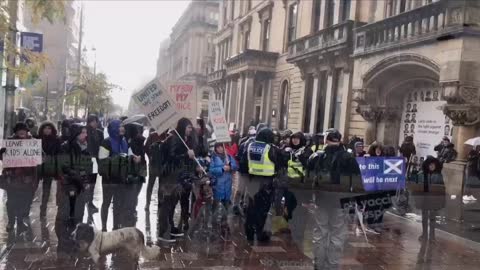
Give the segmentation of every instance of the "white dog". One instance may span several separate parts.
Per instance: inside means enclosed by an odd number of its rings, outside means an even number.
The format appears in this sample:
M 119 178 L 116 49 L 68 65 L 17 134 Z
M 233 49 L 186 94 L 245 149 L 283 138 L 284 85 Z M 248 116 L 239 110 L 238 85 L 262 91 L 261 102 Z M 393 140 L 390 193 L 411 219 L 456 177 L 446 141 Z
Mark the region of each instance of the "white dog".
M 90 225 L 81 223 L 83 224 L 78 224 L 73 234 L 73 239 L 76 243 L 80 251 L 84 252 L 88 251 L 92 259 L 97 264 L 101 255 L 105 255 L 122 249 L 126 250 L 137 260 L 140 256 L 145 259 L 150 260 L 156 259 L 160 254 L 160 247 L 149 247 L 145 245 L 143 232 L 134 227 L 130 227 L 124 228 L 110 232 L 104 232 L 96 230 Z

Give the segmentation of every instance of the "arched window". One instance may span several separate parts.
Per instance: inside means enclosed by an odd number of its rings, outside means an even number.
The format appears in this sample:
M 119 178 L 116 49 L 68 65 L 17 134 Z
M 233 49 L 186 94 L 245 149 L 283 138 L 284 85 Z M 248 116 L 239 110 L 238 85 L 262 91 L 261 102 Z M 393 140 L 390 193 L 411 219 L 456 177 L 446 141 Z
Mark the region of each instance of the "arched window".
M 281 130 L 283 130 L 287 128 L 288 117 L 289 105 L 289 85 L 287 81 L 284 81 L 282 84 L 280 96 L 280 106 L 279 119 L 280 117 L 279 128 Z

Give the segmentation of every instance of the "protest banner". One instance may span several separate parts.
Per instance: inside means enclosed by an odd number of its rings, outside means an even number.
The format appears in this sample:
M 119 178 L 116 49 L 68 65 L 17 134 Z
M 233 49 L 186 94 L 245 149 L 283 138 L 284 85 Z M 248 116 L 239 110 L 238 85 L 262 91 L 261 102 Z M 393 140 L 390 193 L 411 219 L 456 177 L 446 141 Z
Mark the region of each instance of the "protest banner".
M 190 120 L 195 120 L 198 115 L 197 110 L 197 94 L 195 82 L 183 81 L 168 82 L 168 90 L 170 95 L 173 99 L 176 105 L 176 110 L 186 117 L 192 119 Z
M 5 149 L 3 156 L 3 168 L 31 167 L 35 167 L 42 164 L 42 145 L 41 140 L 34 139 L 18 140 L 13 139 L 3 140 L 3 146 Z
M 401 189 L 405 189 L 405 162 L 403 158 L 399 157 L 362 157 L 356 159 L 361 172 L 363 186 L 366 192 L 375 191 L 384 191 Z
M 157 79 L 154 79 L 141 90 L 136 93 L 132 97 L 137 104 L 140 110 L 143 112 L 153 128 L 155 128 L 158 132 L 162 132 L 171 127 L 175 126 L 178 120 L 182 117 L 181 113 L 177 111 L 174 102 L 165 89 Z
M 213 126 L 214 131 L 216 138 L 216 142 L 225 143 L 229 143 L 231 140 L 229 133 L 222 102 L 218 100 L 210 100 L 208 108 L 209 118 Z
M 379 192 L 345 198 L 340 199 L 341 208 L 349 210 L 350 214 L 355 212 L 355 207 L 357 207 L 357 210 L 362 212 L 362 215 L 365 220 L 367 224 L 373 224 L 382 222 L 381 218 L 386 210 L 392 206 L 392 197 L 395 197 L 397 191 L 387 191 L 383 192 Z

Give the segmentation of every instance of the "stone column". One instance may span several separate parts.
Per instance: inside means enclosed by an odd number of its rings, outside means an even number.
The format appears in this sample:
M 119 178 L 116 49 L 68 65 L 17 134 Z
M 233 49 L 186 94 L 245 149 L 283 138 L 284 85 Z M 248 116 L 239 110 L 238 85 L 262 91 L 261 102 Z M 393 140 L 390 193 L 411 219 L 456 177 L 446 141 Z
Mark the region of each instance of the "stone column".
M 245 131 L 246 131 L 251 120 L 253 119 L 254 115 L 254 73 L 252 72 L 247 72 L 245 75 L 244 91 L 243 94 L 242 106 L 240 111 L 241 115 L 240 128 Z
M 243 132 L 241 124 L 242 107 L 243 103 L 244 95 L 245 75 L 241 73 L 239 80 L 239 82 L 237 86 L 237 103 L 235 111 L 235 122 L 237 126 L 241 133 Z
M 225 85 L 225 93 L 226 91 L 224 103 L 223 105 L 224 107 L 225 118 L 227 118 L 228 113 L 229 101 L 230 97 L 230 92 L 231 80 L 229 79 L 227 79 Z
M 347 129 L 347 124 L 350 119 L 350 106 L 351 108 L 350 99 L 351 91 L 349 91 L 351 82 L 352 74 L 349 69 L 343 69 L 342 76 L 343 74 L 343 80 L 341 92 L 342 92 L 342 101 L 341 112 L 339 130 L 344 135 Z
M 319 104 L 317 103 L 319 86 L 319 75 L 316 71 L 313 75 L 313 85 L 312 100 L 312 104 L 310 118 L 310 124 L 308 132 L 312 133 L 313 132 L 315 131 L 316 127 L 316 118 Z M 304 97 L 306 98 L 304 99 L 308 98 L 310 97 Z
M 333 86 L 333 70 L 329 72 L 327 80 L 325 104 L 324 126 L 323 129 L 324 130 L 331 128 L 329 125 L 331 113 L 332 106 L 333 106 L 332 102 Z
M 227 117 L 229 122 L 233 122 L 235 121 L 235 117 L 237 101 L 239 93 L 237 84 L 238 78 L 232 78 L 231 81 L 230 89 L 229 102 Z

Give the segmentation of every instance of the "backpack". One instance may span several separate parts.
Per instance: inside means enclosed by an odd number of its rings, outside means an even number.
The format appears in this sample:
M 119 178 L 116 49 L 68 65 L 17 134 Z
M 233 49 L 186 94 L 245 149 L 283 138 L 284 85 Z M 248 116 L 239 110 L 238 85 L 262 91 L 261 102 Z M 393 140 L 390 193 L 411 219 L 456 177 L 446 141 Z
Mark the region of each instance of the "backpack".
M 247 174 L 248 172 L 248 151 L 249 145 L 254 141 L 250 139 L 249 138 L 246 142 L 242 143 L 239 149 L 238 155 L 239 165 L 239 172 L 243 174 Z

